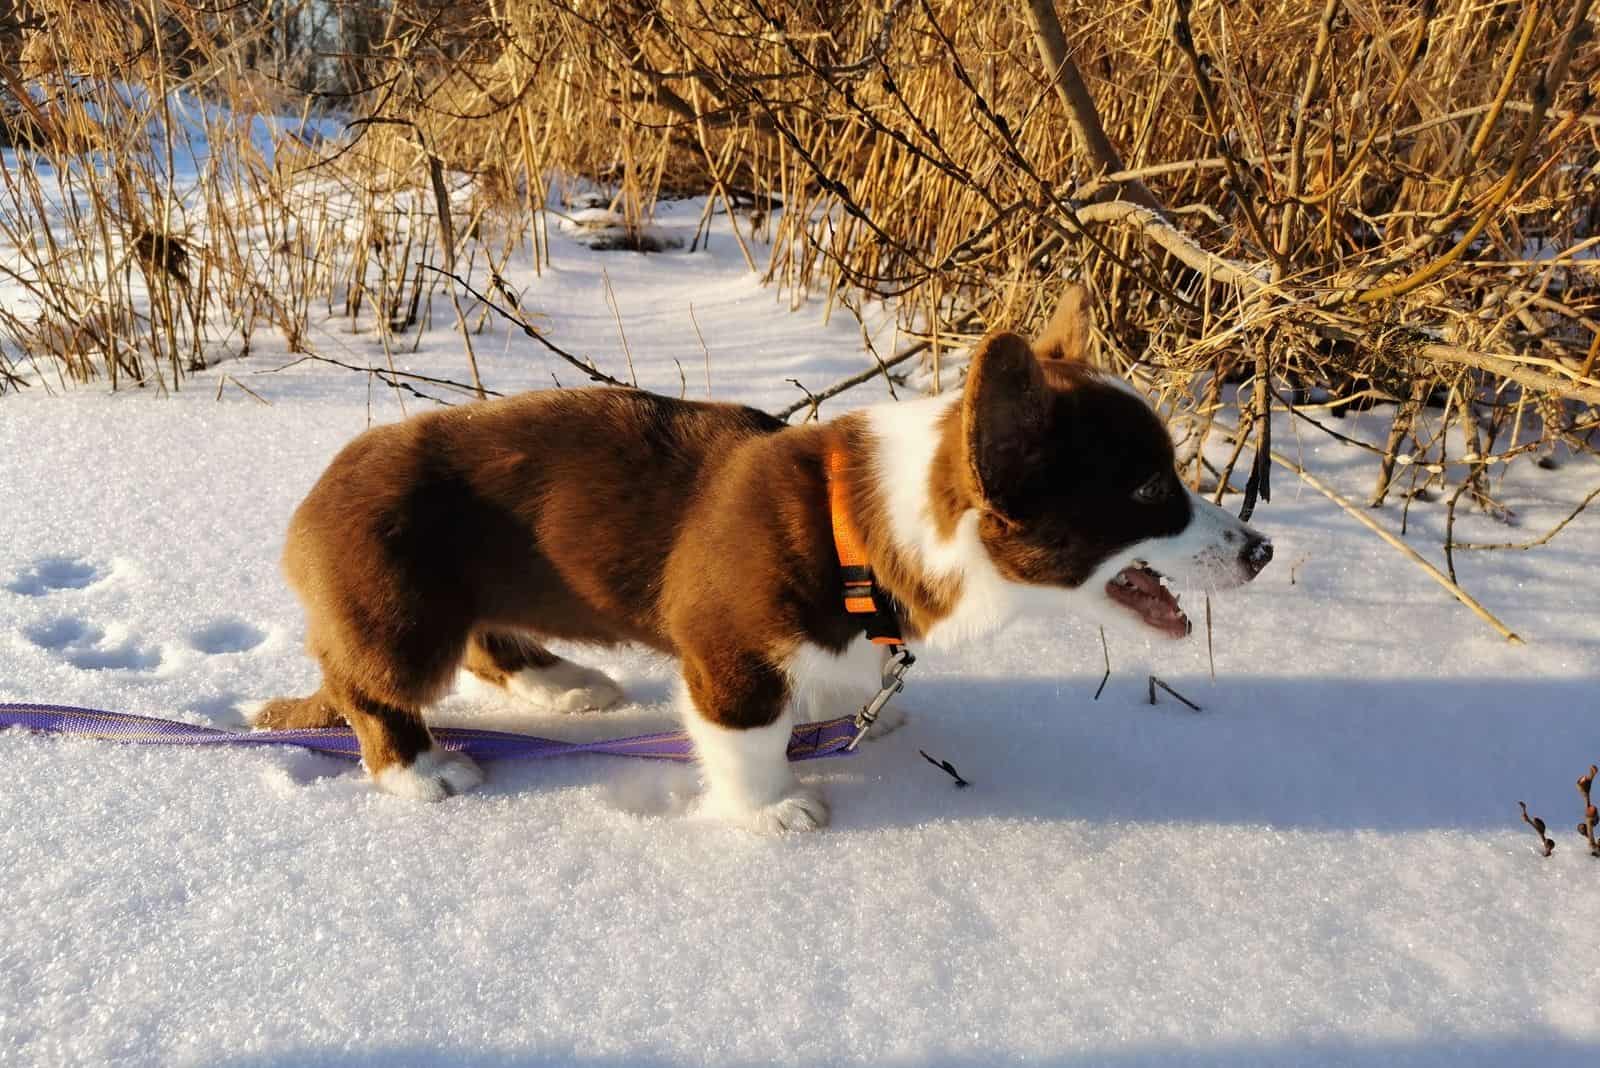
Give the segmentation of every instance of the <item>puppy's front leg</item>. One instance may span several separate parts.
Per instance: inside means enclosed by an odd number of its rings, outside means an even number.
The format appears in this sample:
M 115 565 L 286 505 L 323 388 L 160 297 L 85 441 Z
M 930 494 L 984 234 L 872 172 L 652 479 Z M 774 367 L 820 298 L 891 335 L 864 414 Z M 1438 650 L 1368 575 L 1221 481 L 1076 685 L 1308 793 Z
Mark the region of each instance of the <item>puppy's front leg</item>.
M 694 743 L 705 789 L 702 811 L 709 816 L 765 833 L 814 830 L 828 825 L 829 808 L 819 792 L 798 782 L 786 757 L 794 720 L 783 675 L 754 655 L 708 661 L 700 658 L 685 658 L 683 708 L 684 721 Z

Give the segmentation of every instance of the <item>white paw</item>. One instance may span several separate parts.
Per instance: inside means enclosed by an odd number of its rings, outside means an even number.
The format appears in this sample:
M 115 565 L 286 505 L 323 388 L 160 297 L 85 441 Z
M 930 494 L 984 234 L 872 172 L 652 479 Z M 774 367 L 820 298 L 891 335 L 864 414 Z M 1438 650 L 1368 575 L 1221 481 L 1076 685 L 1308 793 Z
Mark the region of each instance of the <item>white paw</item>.
M 819 830 L 828 826 L 831 810 L 819 790 L 796 783 L 784 796 L 768 804 L 753 806 L 711 793 L 707 795 L 702 813 L 711 818 L 763 834 Z
M 506 688 L 512 693 L 541 708 L 564 714 L 573 714 L 604 710 L 622 702 L 625 693 L 618 684 L 603 672 L 562 660 L 548 668 L 524 668 L 507 679 Z
M 755 810 L 750 817 L 750 827 L 760 833 L 770 834 L 819 830 L 827 826 L 830 820 L 830 808 L 820 792 L 812 788 L 797 786 L 793 792 L 777 801 Z
M 238 702 L 235 707 L 242 719 L 243 723 L 254 729 L 264 729 L 258 723 L 258 719 L 267 706 L 271 703 L 269 699 L 260 699 Z
M 383 792 L 413 800 L 436 802 L 451 796 L 469 791 L 483 781 L 484 775 L 478 764 L 464 753 L 450 752 L 436 747 L 420 753 L 410 765 L 391 765 L 373 777 L 375 785 Z
M 908 722 L 910 715 L 906 710 L 890 704 L 882 709 L 865 735 L 865 739 L 869 741 L 875 741 L 901 728 Z

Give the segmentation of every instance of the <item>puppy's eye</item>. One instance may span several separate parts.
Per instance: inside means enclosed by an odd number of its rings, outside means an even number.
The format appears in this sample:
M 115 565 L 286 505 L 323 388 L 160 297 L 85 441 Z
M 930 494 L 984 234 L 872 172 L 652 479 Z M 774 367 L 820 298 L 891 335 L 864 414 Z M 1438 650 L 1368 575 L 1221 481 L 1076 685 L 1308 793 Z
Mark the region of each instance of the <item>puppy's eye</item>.
M 1157 503 L 1165 499 L 1169 494 L 1171 489 L 1171 480 L 1164 474 L 1157 474 L 1148 480 L 1134 491 L 1134 499 L 1140 503 L 1147 504 Z

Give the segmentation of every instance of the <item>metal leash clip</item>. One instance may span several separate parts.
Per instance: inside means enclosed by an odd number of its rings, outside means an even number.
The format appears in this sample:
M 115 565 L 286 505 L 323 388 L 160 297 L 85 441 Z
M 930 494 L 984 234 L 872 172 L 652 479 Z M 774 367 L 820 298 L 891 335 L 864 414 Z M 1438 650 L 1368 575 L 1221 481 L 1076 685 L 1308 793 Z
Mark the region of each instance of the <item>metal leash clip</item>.
M 854 721 L 856 733 L 846 747 L 846 751 L 853 751 L 875 722 L 879 714 L 888 701 L 903 688 L 903 679 L 908 670 L 917 660 L 907 647 L 898 645 L 892 647 L 891 655 L 884 665 L 881 681 L 881 689 L 857 714 Z

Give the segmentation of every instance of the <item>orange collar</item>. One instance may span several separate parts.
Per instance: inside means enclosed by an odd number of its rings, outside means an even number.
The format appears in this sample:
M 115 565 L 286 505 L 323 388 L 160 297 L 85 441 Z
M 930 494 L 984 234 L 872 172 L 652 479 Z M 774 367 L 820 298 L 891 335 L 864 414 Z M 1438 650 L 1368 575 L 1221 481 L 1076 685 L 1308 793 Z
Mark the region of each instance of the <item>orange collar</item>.
M 843 602 L 846 613 L 870 617 L 866 622 L 867 635 L 873 643 L 888 646 L 902 646 L 904 642 L 898 617 L 887 594 L 878 588 L 873 576 L 864 541 L 850 514 L 849 491 L 845 476 L 848 459 L 842 449 L 831 446 L 826 453 L 825 464 L 833 536 L 844 588 Z

